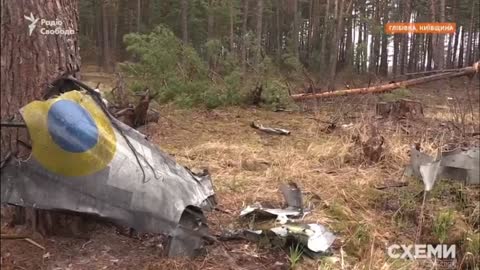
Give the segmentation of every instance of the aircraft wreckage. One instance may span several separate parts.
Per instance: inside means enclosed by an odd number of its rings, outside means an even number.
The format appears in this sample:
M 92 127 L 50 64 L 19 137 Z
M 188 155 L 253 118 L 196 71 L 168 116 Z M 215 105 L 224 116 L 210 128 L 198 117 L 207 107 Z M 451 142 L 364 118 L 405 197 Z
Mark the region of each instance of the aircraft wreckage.
M 1 203 L 47 210 L 63 210 L 96 215 L 142 232 L 165 233 L 170 236 L 168 256 L 193 256 L 203 249 L 204 239 L 208 239 L 208 228 L 202 210 L 212 210 L 215 206 L 214 190 L 208 173 L 196 174 L 177 163 L 169 156 L 147 140 L 146 136 L 119 121 L 110 114 L 98 91 L 73 78 L 69 78 L 70 82 L 83 91 L 75 90 L 67 91 L 45 100 L 34 101 L 21 108 L 20 112 L 30 135 L 32 146 L 32 153 L 26 161 L 13 158 L 3 164 L 1 171 Z

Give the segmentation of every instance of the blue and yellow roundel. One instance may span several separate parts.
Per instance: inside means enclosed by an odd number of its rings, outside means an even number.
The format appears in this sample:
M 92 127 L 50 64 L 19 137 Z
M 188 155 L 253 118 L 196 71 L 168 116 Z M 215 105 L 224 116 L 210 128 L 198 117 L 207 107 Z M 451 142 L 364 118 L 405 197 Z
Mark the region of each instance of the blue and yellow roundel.
M 32 142 L 32 153 L 34 158 L 49 171 L 65 176 L 83 176 L 95 173 L 105 168 L 113 159 L 116 149 L 116 139 L 114 131 L 109 120 L 101 109 L 92 98 L 77 91 L 70 91 L 57 98 L 44 101 L 35 101 L 25 106 L 22 110 L 22 115 L 29 131 Z

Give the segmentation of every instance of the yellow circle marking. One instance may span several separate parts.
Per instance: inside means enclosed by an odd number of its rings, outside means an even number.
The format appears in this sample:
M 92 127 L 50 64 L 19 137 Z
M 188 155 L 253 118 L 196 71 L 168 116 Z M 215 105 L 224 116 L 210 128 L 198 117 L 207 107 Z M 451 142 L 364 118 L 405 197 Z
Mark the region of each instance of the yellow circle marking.
M 63 176 L 83 176 L 92 174 L 105 168 L 112 160 L 116 151 L 116 136 L 109 120 L 101 109 L 90 96 L 81 93 L 77 91 L 70 91 L 57 98 L 44 101 L 35 101 L 25 106 L 22 110 L 22 115 L 27 126 L 32 142 L 32 156 L 47 170 Z M 48 128 L 47 119 L 49 110 L 52 105 L 59 100 L 70 100 L 75 102 L 89 112 L 97 127 L 99 137 L 96 145 L 85 152 L 79 153 L 68 152 L 63 149 L 53 141 Z

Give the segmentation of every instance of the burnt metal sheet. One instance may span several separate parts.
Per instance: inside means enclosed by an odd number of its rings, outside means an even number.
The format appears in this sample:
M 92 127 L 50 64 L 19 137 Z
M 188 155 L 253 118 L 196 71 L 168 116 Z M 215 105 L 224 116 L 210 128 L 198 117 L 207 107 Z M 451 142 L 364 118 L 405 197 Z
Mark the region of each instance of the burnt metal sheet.
M 464 182 L 470 185 L 480 185 L 480 148 L 462 149 L 458 149 L 447 152 L 442 152 L 437 159 L 419 151 L 414 147 L 412 147 L 410 165 L 408 171 L 415 176 L 420 178 L 424 181 L 426 190 L 430 190 L 438 179 L 450 179 Z
M 166 233 L 173 237 L 173 248 L 169 255 L 193 255 L 195 250 L 201 247 L 200 241 L 194 241 L 180 249 L 174 238 L 191 231 L 197 231 L 196 239 L 201 238 L 203 230 L 189 230 L 190 225 L 196 222 L 206 223 L 200 208 L 211 209 L 214 204 L 214 190 L 209 175 L 197 175 L 177 163 L 168 155 L 146 140 L 144 135 L 113 118 L 108 117 L 91 95 L 77 91 L 71 91 L 46 101 L 35 101 L 25 106 L 21 111 L 32 141 L 32 156 L 26 161 L 12 160 L 1 169 L 1 203 L 50 210 L 65 210 L 96 215 L 143 232 Z M 198 213 L 182 224 L 178 224 L 187 207 Z

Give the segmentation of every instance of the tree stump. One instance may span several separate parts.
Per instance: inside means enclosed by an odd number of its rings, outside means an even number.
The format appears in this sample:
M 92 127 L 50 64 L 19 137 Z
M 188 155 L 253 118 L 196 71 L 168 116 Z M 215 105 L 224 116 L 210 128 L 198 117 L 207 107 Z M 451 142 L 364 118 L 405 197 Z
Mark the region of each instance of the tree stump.
M 393 117 L 391 118 L 404 119 L 404 118 L 411 119 L 420 118 L 424 117 L 423 106 L 421 102 L 408 99 L 401 99 L 396 101 L 390 102 L 380 102 L 376 104 L 376 115 L 386 118 Z

